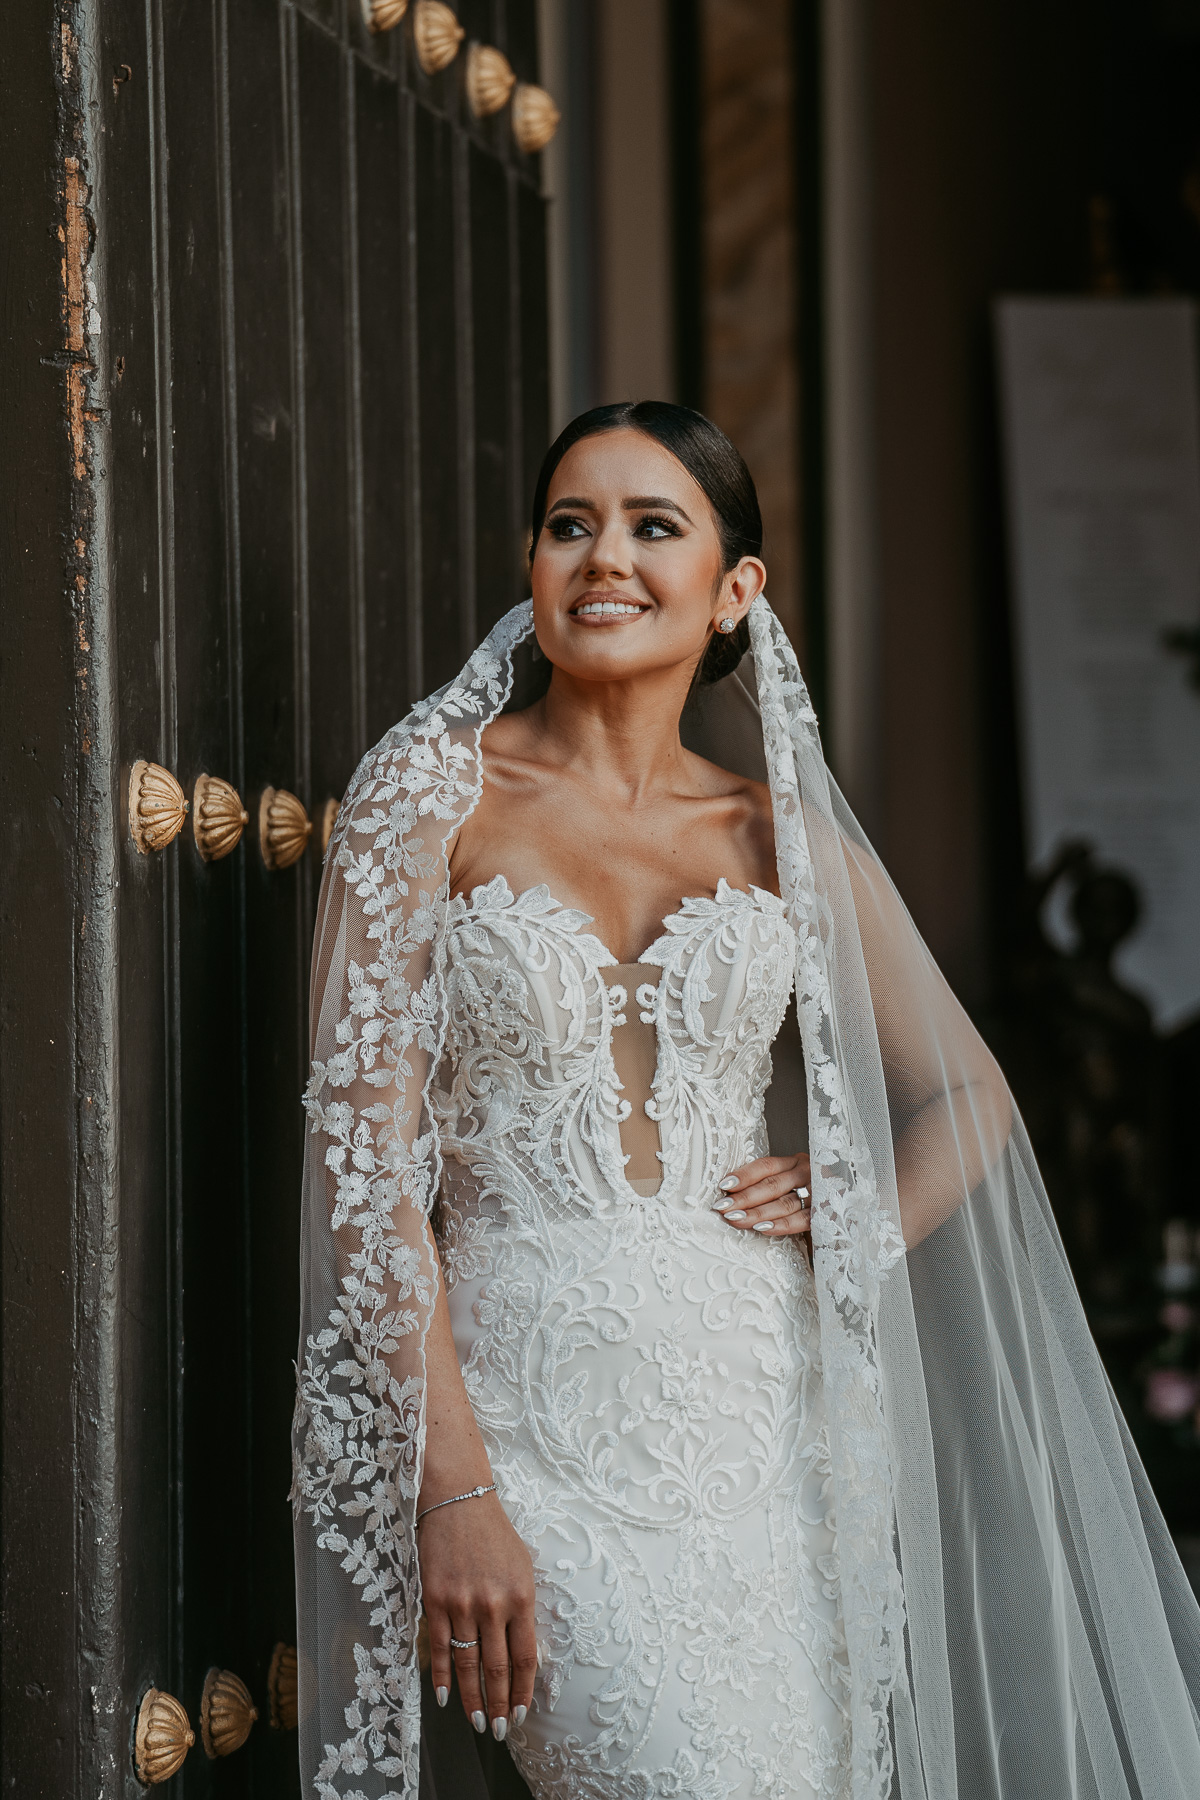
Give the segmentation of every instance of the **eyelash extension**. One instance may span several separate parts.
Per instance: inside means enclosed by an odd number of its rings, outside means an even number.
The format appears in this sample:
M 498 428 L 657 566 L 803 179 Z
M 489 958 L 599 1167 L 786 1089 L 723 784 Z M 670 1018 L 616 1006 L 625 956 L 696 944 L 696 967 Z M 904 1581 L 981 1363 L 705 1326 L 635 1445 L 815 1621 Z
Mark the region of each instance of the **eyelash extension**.
M 550 534 L 561 541 L 565 539 L 569 528 L 575 527 L 585 531 L 589 528 L 584 521 L 575 516 L 559 514 L 549 521 L 546 527 Z M 681 535 L 678 525 L 669 516 L 657 513 L 645 513 L 639 519 L 634 530 L 641 530 L 645 525 L 652 524 L 658 526 L 671 536 L 677 537 Z

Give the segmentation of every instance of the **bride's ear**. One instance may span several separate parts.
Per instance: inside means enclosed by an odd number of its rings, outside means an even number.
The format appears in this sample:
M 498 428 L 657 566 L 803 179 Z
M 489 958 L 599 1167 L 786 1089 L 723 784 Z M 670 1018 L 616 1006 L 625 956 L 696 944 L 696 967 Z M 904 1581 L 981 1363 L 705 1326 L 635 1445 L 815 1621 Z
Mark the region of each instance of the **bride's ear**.
M 737 617 L 742 617 L 758 596 L 764 592 L 766 583 L 766 567 L 758 557 L 743 556 L 729 574 L 728 600 L 736 610 Z

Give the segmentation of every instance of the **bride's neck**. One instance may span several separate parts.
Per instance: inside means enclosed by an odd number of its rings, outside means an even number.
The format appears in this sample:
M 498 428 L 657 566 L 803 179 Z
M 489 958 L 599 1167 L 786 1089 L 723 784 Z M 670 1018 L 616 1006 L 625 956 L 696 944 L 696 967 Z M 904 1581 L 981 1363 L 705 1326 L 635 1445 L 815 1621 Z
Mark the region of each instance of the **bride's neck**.
M 679 733 L 679 720 L 687 693 L 687 675 L 676 669 L 657 671 L 626 681 L 583 682 L 555 668 L 547 693 L 536 709 L 539 754 L 547 760 L 574 771 L 585 771 L 590 778 L 615 782 L 634 796 L 678 775 L 684 755 Z

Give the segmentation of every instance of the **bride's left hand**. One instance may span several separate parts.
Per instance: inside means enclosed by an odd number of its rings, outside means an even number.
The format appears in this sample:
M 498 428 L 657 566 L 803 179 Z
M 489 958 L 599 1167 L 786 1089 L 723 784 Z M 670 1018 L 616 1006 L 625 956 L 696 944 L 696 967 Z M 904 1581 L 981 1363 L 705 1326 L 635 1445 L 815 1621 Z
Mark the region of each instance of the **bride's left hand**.
M 789 1157 L 762 1157 L 734 1169 L 720 1184 L 721 1192 L 713 1205 L 734 1228 L 778 1236 L 808 1234 L 811 1225 L 810 1194 L 810 1160 L 807 1152 Z

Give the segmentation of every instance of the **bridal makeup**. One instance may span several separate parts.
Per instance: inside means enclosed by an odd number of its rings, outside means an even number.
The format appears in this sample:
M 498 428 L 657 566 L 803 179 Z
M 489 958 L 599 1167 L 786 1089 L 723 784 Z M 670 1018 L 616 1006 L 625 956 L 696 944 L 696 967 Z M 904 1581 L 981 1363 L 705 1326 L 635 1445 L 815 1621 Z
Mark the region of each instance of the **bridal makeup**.
M 761 587 L 765 572 L 757 559 L 743 558 L 732 570 L 724 570 L 721 539 L 710 501 L 700 485 L 669 450 L 639 430 L 617 429 L 581 439 L 565 453 L 550 483 L 547 512 L 534 549 L 531 568 L 535 624 L 541 651 L 566 675 L 591 681 L 677 670 L 688 681 L 721 615 L 740 619 Z

